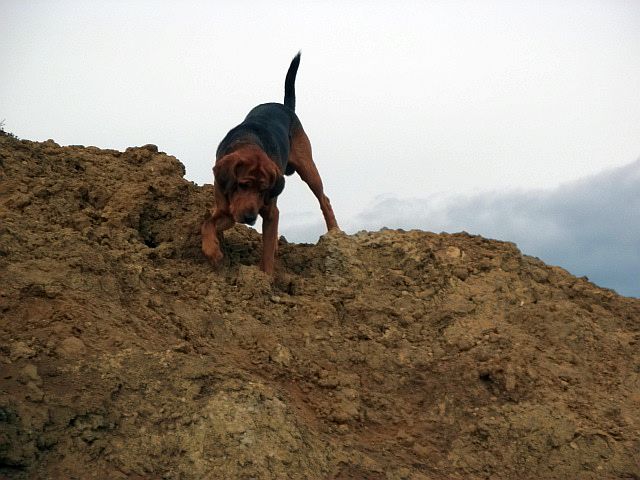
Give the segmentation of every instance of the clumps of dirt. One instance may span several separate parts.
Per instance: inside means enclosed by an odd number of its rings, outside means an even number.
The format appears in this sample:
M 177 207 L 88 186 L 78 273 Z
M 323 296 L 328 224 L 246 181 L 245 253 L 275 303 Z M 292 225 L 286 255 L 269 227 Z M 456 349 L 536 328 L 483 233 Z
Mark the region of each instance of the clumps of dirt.
M 387 230 L 323 236 L 316 246 L 280 242 L 277 275 L 273 283 L 257 269 L 261 241 L 256 231 L 237 225 L 226 238 L 226 266 L 214 273 L 200 252 L 199 226 L 212 204 L 212 188 L 185 181 L 181 162 L 149 145 L 120 152 L 89 147 L 60 147 L 52 141 L 37 143 L 0 135 L 0 477 L 15 479 L 77 478 L 186 479 L 215 478 L 455 479 L 492 478 L 640 478 L 640 301 L 620 296 L 520 253 L 515 245 L 470 235 Z

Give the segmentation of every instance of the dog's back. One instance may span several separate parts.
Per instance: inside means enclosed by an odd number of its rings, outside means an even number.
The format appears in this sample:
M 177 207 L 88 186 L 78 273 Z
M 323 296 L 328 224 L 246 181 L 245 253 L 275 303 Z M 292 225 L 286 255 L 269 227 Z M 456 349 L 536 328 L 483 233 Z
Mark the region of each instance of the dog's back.
M 290 175 L 294 171 L 287 168 L 287 161 L 289 157 L 291 133 L 300 122 L 292 110 L 279 103 L 266 103 L 258 106 L 251 110 L 243 122 L 229 131 L 219 145 L 215 157 L 220 158 L 232 152 L 240 146 L 247 144 L 254 144 L 260 147 L 281 169 L 285 174 Z

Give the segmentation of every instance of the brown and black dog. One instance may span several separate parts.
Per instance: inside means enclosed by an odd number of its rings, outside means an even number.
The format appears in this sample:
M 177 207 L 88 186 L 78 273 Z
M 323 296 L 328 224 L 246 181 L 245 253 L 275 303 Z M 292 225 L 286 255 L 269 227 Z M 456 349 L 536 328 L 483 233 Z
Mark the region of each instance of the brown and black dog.
M 231 130 L 218 145 L 214 169 L 215 212 L 201 226 L 203 253 L 215 266 L 219 265 L 223 257 L 221 246 L 223 231 L 233 226 L 235 222 L 253 225 L 259 214 L 263 219 L 263 246 L 261 269 L 268 274 L 273 274 L 275 254 L 277 247 L 279 211 L 277 205 L 277 198 L 284 188 L 284 176 L 297 172 L 319 201 L 328 231 L 339 228 L 328 197 L 324 194 L 322 181 L 313 160 L 310 142 L 295 112 L 295 80 L 300 60 L 299 52 L 292 61 L 286 75 L 284 103 L 266 103 L 253 108 L 242 123 Z

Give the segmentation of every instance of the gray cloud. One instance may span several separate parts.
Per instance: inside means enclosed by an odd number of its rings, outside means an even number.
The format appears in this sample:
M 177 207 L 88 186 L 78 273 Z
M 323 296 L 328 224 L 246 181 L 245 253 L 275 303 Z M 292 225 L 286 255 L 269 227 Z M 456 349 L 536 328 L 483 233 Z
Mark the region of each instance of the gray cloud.
M 433 196 L 426 198 L 403 199 L 392 195 L 380 197 L 348 224 L 347 229 L 412 228 L 435 231 L 466 231 L 488 237 L 516 242 L 524 253 L 536 256 L 548 263 L 562 266 L 578 276 L 586 275 L 597 284 L 614 289 L 624 295 L 640 297 L 640 160 L 630 164 L 548 190 L 537 190 L 502 192 L 490 192 L 464 197 Z

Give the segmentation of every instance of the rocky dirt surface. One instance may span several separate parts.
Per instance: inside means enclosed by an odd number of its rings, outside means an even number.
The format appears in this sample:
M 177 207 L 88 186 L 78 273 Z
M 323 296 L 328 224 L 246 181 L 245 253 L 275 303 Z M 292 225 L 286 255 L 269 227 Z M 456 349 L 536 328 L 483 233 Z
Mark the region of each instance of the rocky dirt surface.
M 640 479 L 640 300 L 625 298 L 519 252 L 514 244 L 469 235 L 387 230 L 323 236 L 317 245 L 294 245 L 281 238 L 276 279 L 273 283 L 257 269 L 261 241 L 256 231 L 237 225 L 227 235 L 225 267 L 214 273 L 199 251 L 199 226 L 212 204 L 212 186 L 199 187 L 183 178 L 183 164 L 151 145 L 119 151 L 31 142 L 2 135 L 0 145 L 0 478 L 15 479 L 505 479 Z

